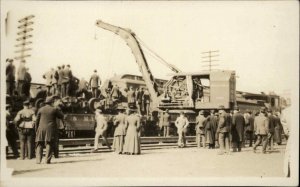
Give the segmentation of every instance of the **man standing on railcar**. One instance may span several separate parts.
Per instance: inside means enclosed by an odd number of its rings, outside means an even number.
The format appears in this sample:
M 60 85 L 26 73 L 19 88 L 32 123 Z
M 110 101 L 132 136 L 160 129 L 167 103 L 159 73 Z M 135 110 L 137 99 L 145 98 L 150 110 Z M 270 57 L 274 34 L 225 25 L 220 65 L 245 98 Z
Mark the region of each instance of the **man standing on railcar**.
M 15 88 L 15 67 L 13 63 L 13 59 L 7 59 L 6 62 L 7 62 L 6 69 L 6 91 L 7 89 L 6 93 L 9 95 L 12 95 Z
M 20 64 L 17 71 L 17 89 L 19 96 L 23 96 L 24 92 L 24 87 L 25 77 L 26 69 L 25 64 L 25 60 L 22 60 L 20 63 Z
M 50 96 L 51 94 L 52 79 L 52 71 L 50 70 L 51 71 L 47 71 L 43 76 L 43 77 L 46 81 L 47 92 L 47 96 Z
M 98 87 L 101 85 L 101 80 L 97 73 L 97 70 L 94 70 L 94 72 L 90 79 L 89 84 L 89 85 L 91 88 L 93 97 L 96 98 L 98 97 L 97 94 Z

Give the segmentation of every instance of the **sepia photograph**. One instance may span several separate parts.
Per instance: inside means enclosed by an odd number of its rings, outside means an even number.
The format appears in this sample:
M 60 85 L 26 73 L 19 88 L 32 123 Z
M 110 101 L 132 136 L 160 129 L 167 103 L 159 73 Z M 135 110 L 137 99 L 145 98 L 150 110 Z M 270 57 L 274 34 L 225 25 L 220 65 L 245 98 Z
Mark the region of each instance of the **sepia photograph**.
M 0 186 L 40 186 L 250 186 L 299 186 L 299 2 L 294 0 L 282 1 L 94 1 L 67 1 L 1 0 L 1 136 Z

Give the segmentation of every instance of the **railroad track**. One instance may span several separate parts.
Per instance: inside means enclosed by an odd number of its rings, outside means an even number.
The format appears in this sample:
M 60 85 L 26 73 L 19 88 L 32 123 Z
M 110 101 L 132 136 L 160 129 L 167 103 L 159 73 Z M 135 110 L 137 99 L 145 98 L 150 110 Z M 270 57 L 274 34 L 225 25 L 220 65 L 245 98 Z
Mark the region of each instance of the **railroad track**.
M 100 145 L 100 147 L 97 152 L 98 153 L 91 153 L 92 148 L 93 150 L 94 138 L 77 138 L 75 139 L 60 139 L 59 144 L 59 150 L 60 156 L 76 156 L 79 154 L 86 154 L 88 153 L 93 154 L 111 152 L 113 151 L 109 150 L 105 144 Z M 178 137 L 174 136 L 172 137 L 141 137 L 141 150 L 163 149 L 171 148 L 175 148 L 177 147 L 177 143 Z M 186 139 L 187 143 L 187 147 L 192 147 L 196 146 L 195 140 L 195 136 L 187 136 Z M 12 158 L 13 155 L 11 150 L 7 153 L 7 158 Z M 108 143 L 111 145 L 113 141 L 113 138 L 108 138 Z M 102 141 L 102 139 L 100 139 L 100 144 Z

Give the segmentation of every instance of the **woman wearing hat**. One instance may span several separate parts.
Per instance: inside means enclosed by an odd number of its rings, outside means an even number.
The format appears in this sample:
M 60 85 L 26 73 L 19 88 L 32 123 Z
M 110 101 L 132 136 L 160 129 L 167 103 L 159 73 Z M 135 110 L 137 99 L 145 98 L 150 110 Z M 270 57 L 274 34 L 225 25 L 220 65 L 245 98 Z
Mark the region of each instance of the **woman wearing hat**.
M 29 108 L 29 106 L 30 102 L 28 100 L 23 103 L 23 109 L 17 113 L 16 118 L 15 116 L 14 122 L 17 124 L 19 131 L 20 146 L 21 158 L 19 159 L 24 160 L 25 158 L 25 146 L 27 149 L 28 154 L 27 152 L 28 159 L 34 158 L 33 157 L 33 150 L 34 144 L 33 140 L 34 132 L 34 126 L 36 118 L 35 113 L 32 109 Z
M 113 124 L 116 126 L 114 134 L 113 147 L 114 151 L 119 154 L 122 154 L 123 150 L 124 140 L 124 138 L 126 134 L 126 119 L 127 117 L 125 113 L 124 114 L 125 110 L 124 108 L 118 108 L 119 112 L 117 116 L 116 116 Z
M 140 145 L 140 138 L 139 134 L 140 128 L 140 117 L 137 115 L 136 115 L 134 110 L 129 110 L 129 115 L 126 120 L 127 129 L 126 133 L 125 142 L 124 146 L 123 153 L 131 154 L 140 154 L 141 150 Z

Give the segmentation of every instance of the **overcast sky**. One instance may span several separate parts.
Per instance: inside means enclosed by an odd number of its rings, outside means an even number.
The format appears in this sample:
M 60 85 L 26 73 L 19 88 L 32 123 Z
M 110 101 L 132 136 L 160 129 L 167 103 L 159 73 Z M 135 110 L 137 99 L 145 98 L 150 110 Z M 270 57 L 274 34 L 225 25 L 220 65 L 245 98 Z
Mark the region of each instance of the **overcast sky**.
M 219 50 L 218 69 L 226 69 L 235 70 L 238 76 L 236 89 L 249 92 L 274 91 L 280 94 L 293 89 L 293 85 L 298 85 L 299 65 L 299 5 L 297 1 L 275 1 L 231 2 L 227 1 L 221 2 L 194 2 L 190 1 L 186 2 L 100 2 L 71 2 L 67 1 L 39 2 L 29 1 L 25 2 L 17 1 L 1 1 L 1 19 L 2 38 L 1 43 L 2 59 L 15 57 L 15 50 L 17 27 L 17 21 L 23 17 L 31 14 L 35 15 L 33 28 L 32 51 L 27 63 L 33 78 L 33 82 L 43 83 L 42 74 L 52 67 L 64 64 L 70 64 L 75 76 L 89 78 L 93 70 L 97 69 L 102 79 L 106 79 L 116 74 L 127 73 L 140 74 L 134 58 L 129 48 L 119 36 L 95 26 L 96 19 L 100 19 L 111 24 L 122 27 L 129 28 L 151 48 L 159 55 L 185 72 L 196 72 L 204 69 L 201 62 L 202 52 L 210 50 Z M 171 72 L 167 67 L 159 63 L 146 53 L 146 58 L 155 77 L 168 79 Z M 8 34 L 4 32 L 4 21 L 7 11 L 9 11 Z

